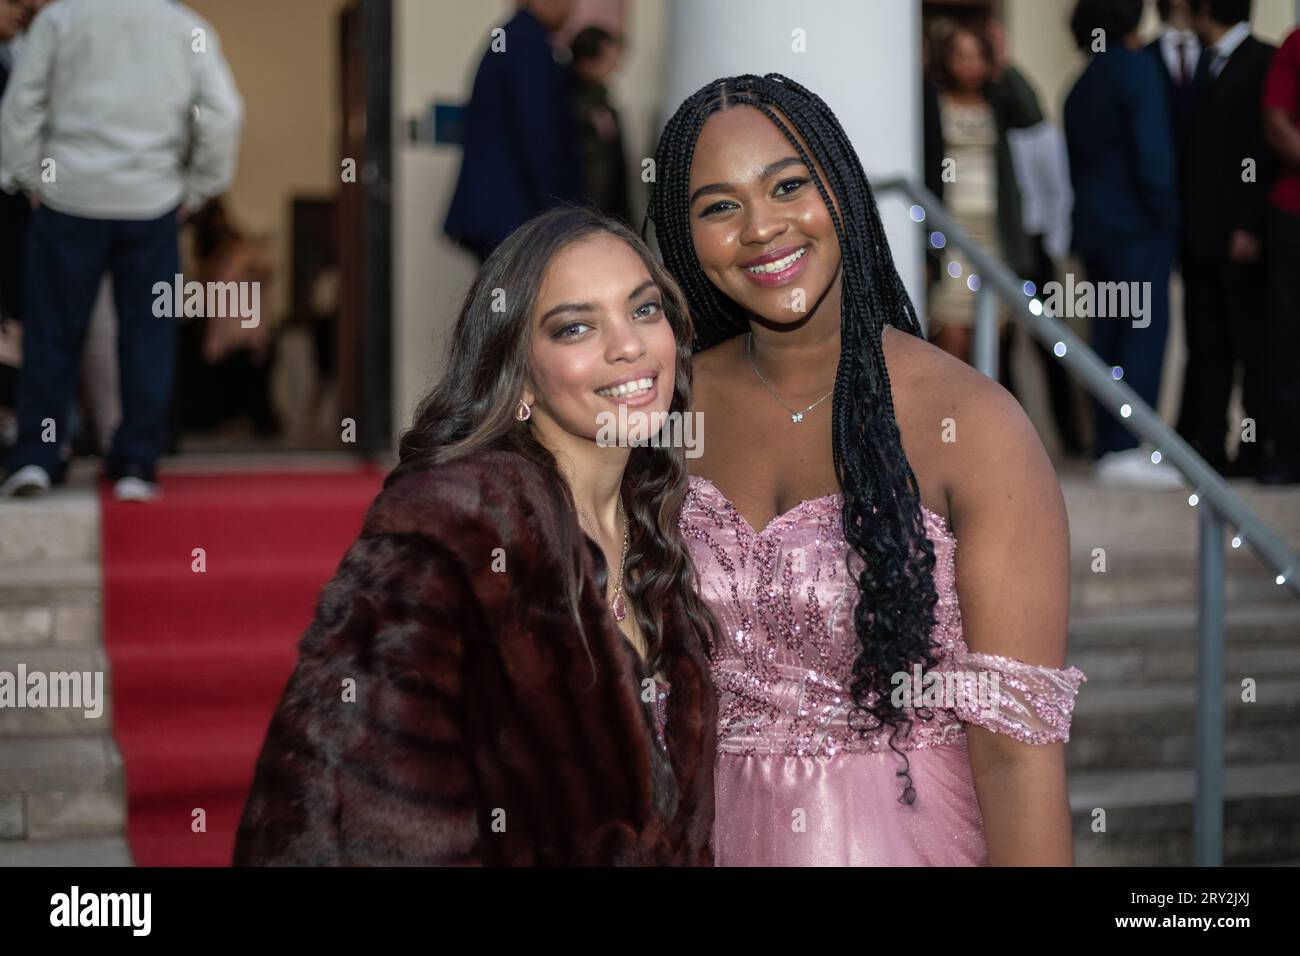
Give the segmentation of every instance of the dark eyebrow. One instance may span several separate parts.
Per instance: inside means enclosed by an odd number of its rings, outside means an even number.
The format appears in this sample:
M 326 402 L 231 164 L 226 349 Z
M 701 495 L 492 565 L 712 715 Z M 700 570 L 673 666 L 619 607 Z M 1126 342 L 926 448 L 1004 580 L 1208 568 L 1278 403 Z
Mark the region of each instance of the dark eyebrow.
M 759 176 L 761 180 L 766 179 L 790 165 L 805 165 L 802 159 L 795 156 L 789 156 L 768 165 L 761 170 Z M 690 201 L 691 206 L 701 195 L 731 191 L 734 187 L 726 183 L 715 183 L 698 188 L 691 196 Z
M 542 316 L 539 324 L 543 324 L 557 314 L 568 311 L 587 313 L 595 311 L 595 306 L 590 303 L 563 303 L 554 307 Z M 654 279 L 646 279 L 628 295 L 627 299 L 631 301 L 648 288 L 657 287 Z
M 646 279 L 628 295 L 628 300 L 631 301 L 637 297 L 648 288 L 656 287 L 656 284 L 653 279 Z

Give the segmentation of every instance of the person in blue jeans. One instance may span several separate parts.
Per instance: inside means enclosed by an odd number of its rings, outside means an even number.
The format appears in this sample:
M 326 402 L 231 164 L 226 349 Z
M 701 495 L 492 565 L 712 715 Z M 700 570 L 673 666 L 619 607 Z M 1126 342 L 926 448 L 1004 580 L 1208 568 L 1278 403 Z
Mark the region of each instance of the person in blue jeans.
M 1153 58 L 1144 52 L 1136 34 L 1144 0 L 1079 0 L 1070 21 L 1076 44 L 1091 59 L 1065 101 L 1064 122 L 1075 201 L 1073 212 L 1073 246 L 1084 262 L 1089 283 L 1139 283 L 1146 314 L 1093 316 L 1091 345 L 1105 363 L 1120 369 L 1124 381 L 1152 408 L 1157 405 L 1169 318 L 1168 288 L 1178 226 L 1177 182 L 1171 120 L 1161 74 Z M 1168 464 L 1152 462 L 1150 455 L 1109 411 L 1095 401 L 1097 477 L 1103 482 L 1151 487 L 1178 487 L 1182 478 Z
M 149 500 L 157 494 L 156 471 L 171 394 L 177 319 L 174 301 L 159 309 L 155 286 L 173 287 L 179 271 L 178 218 L 225 190 L 233 179 L 243 107 L 213 28 L 183 5 L 166 0 L 62 0 L 43 9 L 32 23 L 0 106 L 0 188 L 26 194 L 35 210 L 25 240 L 22 365 L 17 390 L 18 441 L 8 457 L 0 495 L 31 495 L 45 492 L 65 468 L 62 456 L 82 348 L 102 276 L 111 274 L 117 316 L 122 417 L 105 464 L 119 500 Z

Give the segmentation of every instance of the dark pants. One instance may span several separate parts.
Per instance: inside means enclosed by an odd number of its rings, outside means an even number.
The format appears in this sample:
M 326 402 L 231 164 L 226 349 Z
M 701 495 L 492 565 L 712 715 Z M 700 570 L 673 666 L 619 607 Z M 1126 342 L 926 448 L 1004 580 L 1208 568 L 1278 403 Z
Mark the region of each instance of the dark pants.
M 151 478 L 161 447 L 172 385 L 177 319 L 154 316 L 154 283 L 165 282 L 170 292 L 179 269 L 178 224 L 175 210 L 153 220 L 95 220 L 63 214 L 42 206 L 34 212 L 27 236 L 24 287 L 23 364 L 19 378 L 17 402 L 19 438 L 7 461 L 8 470 L 36 464 L 55 477 L 63 467 L 59 452 L 75 392 L 80 359 L 92 309 L 104 272 L 112 273 L 118 328 L 119 373 L 122 398 L 122 418 L 105 465 L 112 478 L 129 472 Z M 54 422 L 54 435 L 46 433 L 43 422 Z
M 1262 380 L 1259 349 L 1266 325 L 1265 271 L 1262 262 L 1246 264 L 1189 257 L 1184 261 L 1185 313 L 1187 359 L 1178 431 L 1211 465 L 1222 471 L 1228 466 L 1224 442 L 1229 430 L 1228 408 L 1237 368 L 1242 367 L 1242 402 L 1245 415 L 1256 420 L 1255 443 L 1242 444 L 1242 455 L 1249 459 L 1261 436 L 1265 423 L 1259 420 L 1259 391 Z
M 31 216 L 30 201 L 24 193 L 14 194 L 0 193 L 0 319 L 16 318 L 21 319 L 23 315 L 22 288 L 22 266 L 24 259 L 25 236 Z
M 1263 365 L 1265 381 L 1261 391 L 1260 427 L 1263 439 L 1272 445 L 1272 456 L 1286 465 L 1300 466 L 1300 216 L 1270 206 L 1266 250 L 1268 277 L 1268 325 Z
M 1132 322 L 1142 320 L 1138 315 L 1093 317 L 1091 321 L 1091 347 L 1107 365 L 1121 367 L 1124 380 L 1153 410 L 1157 405 L 1169 320 L 1169 284 L 1173 253 L 1173 240 L 1164 238 L 1117 240 L 1101 254 L 1084 257 L 1088 280 L 1095 285 L 1103 282 L 1150 283 L 1147 303 L 1149 324 L 1135 328 Z M 1139 441 L 1095 399 L 1092 403 L 1096 420 L 1096 456 L 1137 447 Z

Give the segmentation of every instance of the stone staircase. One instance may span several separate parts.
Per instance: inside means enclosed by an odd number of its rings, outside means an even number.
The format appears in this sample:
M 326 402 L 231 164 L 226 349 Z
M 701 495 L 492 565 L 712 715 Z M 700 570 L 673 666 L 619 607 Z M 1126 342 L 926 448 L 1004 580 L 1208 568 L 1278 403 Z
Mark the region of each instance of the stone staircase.
M 1073 571 L 1069 661 L 1090 677 L 1081 689 L 1067 753 L 1077 864 L 1098 866 L 1191 865 L 1194 792 L 1197 565 L 1197 515 L 1185 492 L 1140 492 L 1097 488 L 1082 478 L 1066 476 L 1063 483 L 1071 524 Z M 1274 581 L 1275 574 L 1248 550 L 1226 547 L 1225 783 L 1224 834 L 1225 864 L 1270 864 L 1300 860 L 1300 598 Z M 1300 551 L 1300 491 L 1263 489 L 1245 481 L 1233 486 L 1274 530 Z M 1094 548 L 1105 549 L 1106 572 L 1094 572 Z M 1243 702 L 1242 680 L 1255 681 L 1255 702 Z M 1105 810 L 1105 832 L 1094 832 L 1094 810 Z
M 0 708 L 0 866 L 45 865 L 131 865 L 125 838 L 125 788 L 122 762 L 111 734 L 111 693 L 101 636 L 100 547 L 98 505 L 89 480 L 74 481 L 42 499 L 26 501 L 0 500 L 0 671 L 16 674 L 21 663 L 28 672 L 103 672 L 103 713 L 92 719 L 80 708 Z

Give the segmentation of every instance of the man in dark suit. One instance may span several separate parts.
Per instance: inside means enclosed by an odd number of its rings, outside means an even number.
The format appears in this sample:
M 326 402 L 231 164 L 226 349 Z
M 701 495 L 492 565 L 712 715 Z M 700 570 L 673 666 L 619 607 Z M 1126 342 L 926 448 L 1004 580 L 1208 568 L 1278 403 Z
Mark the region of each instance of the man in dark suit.
M 555 60 L 549 36 L 564 24 L 572 7 L 572 0 L 526 0 L 512 19 L 494 32 L 478 68 L 464 122 L 464 150 L 461 168 L 444 227 L 447 234 L 482 260 L 518 226 L 557 202 L 581 200 L 583 193 L 582 167 L 572 99 L 573 91 L 571 73 Z
M 1184 142 L 1191 114 L 1193 82 L 1201 51 L 1201 41 L 1192 26 L 1190 0 L 1157 0 L 1157 10 L 1164 26 L 1159 35 L 1145 47 L 1147 52 L 1154 56 L 1164 78 L 1170 101 L 1170 113 L 1176 144 Z
M 1201 50 L 1201 42 L 1192 27 L 1192 18 L 1189 0 L 1157 0 L 1157 9 L 1164 27 L 1156 39 L 1146 46 L 1146 51 L 1153 56 L 1163 76 L 1168 102 L 1180 196 L 1180 207 L 1185 204 L 1185 174 L 1179 167 L 1186 148 L 1188 132 L 1191 120 L 1193 82 Z
M 1150 291 L 1145 324 L 1130 316 L 1093 316 L 1091 332 L 1092 348 L 1107 365 L 1121 368 L 1124 379 L 1149 406 L 1157 406 L 1169 320 L 1169 280 L 1178 226 L 1178 204 L 1170 122 L 1159 70 L 1138 39 L 1137 28 L 1143 12 L 1142 0 L 1080 0 L 1070 21 L 1077 46 L 1092 57 L 1066 99 L 1063 115 L 1075 201 L 1073 208 L 1073 247 L 1082 258 L 1090 283 L 1135 282 Z M 1181 484 L 1181 477 L 1167 462 L 1156 460 L 1106 407 L 1095 402 L 1097 477 L 1102 483 L 1173 489 Z
M 1178 432 L 1213 466 L 1223 472 L 1250 473 L 1255 469 L 1260 426 L 1268 414 L 1259 407 L 1261 343 L 1266 325 L 1262 244 L 1274 159 L 1264 140 L 1260 102 L 1274 48 L 1250 35 L 1250 0 L 1192 0 L 1195 27 L 1205 45 L 1194 82 L 1192 110 L 1183 162 L 1186 203 L 1184 250 L 1185 319 L 1188 354 Z M 1236 464 L 1230 468 L 1226 454 L 1227 412 L 1237 364 L 1242 364 L 1242 401 L 1247 418 L 1257 426 L 1241 425 L 1242 442 Z

